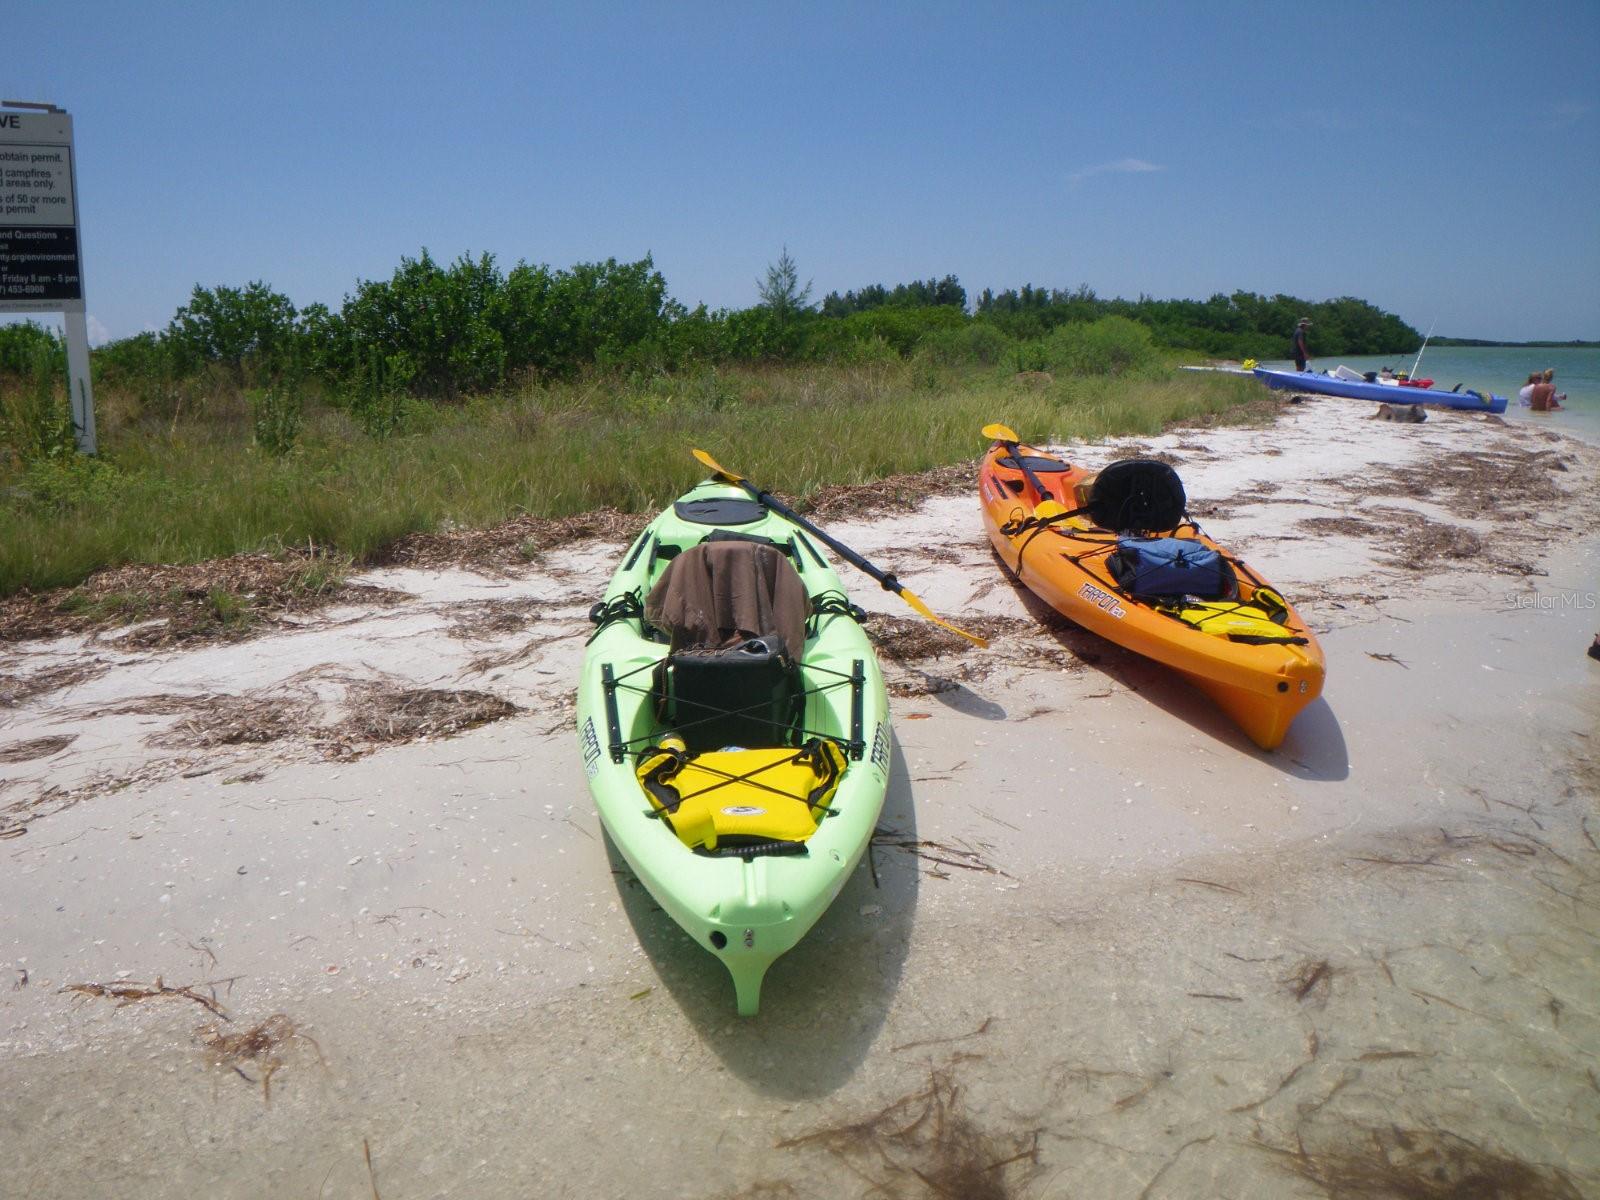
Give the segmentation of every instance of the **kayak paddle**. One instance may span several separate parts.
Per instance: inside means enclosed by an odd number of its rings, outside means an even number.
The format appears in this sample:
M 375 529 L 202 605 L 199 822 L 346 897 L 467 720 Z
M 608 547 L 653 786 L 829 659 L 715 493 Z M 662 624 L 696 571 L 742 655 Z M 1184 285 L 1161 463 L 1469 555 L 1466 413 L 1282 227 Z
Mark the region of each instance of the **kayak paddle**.
M 800 516 L 769 493 L 759 488 L 749 480 L 720 466 L 706 451 L 693 447 L 692 453 L 698 461 L 719 476 L 741 487 L 763 506 L 791 521 L 817 538 L 851 564 L 878 582 L 886 590 L 896 593 L 915 611 L 929 621 L 987 649 L 987 638 L 963 630 L 941 619 L 918 597 L 898 581 L 894 575 L 882 571 L 855 552 Z
M 1053 499 L 1035 473 L 1025 462 L 1019 447 L 1017 434 L 1006 425 L 995 423 L 983 426 L 981 432 L 984 436 L 1000 442 L 1006 447 L 1012 458 L 1041 498 L 1034 511 L 1036 516 L 1043 517 L 1057 516 L 1068 511 L 1063 505 Z

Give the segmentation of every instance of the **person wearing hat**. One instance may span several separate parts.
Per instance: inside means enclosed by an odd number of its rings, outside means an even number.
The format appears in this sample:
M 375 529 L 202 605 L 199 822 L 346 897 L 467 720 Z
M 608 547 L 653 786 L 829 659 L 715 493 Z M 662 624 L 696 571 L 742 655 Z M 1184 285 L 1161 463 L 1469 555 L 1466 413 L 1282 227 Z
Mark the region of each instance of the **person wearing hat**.
M 1292 345 L 1292 356 L 1295 362 L 1297 371 L 1303 372 L 1307 370 L 1309 355 L 1307 345 L 1307 332 L 1312 322 L 1307 318 L 1301 318 L 1298 323 L 1293 336 Z

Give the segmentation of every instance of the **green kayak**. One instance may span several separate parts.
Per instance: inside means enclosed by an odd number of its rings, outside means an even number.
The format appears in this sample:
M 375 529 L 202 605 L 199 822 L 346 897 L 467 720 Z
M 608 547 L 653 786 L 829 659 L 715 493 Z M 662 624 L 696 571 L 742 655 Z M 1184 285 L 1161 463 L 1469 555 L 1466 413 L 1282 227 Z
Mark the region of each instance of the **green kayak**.
M 739 1014 L 756 1014 L 767 968 L 811 928 L 843 887 L 868 846 L 883 804 L 889 773 L 890 733 L 885 687 L 870 644 L 835 572 L 805 530 L 732 484 L 709 481 L 689 491 L 653 521 L 632 545 L 591 616 L 597 626 L 586 651 L 578 694 L 577 725 L 586 774 L 600 818 L 615 846 L 657 903 L 700 945 L 723 961 L 733 977 Z

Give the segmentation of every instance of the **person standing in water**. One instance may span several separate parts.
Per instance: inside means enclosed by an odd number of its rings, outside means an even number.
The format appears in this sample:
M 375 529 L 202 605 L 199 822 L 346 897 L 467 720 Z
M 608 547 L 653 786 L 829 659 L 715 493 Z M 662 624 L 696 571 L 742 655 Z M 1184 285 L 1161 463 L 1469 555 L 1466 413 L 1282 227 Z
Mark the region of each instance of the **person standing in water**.
M 1293 336 L 1291 348 L 1297 371 L 1303 372 L 1307 370 L 1309 355 L 1307 344 L 1307 331 L 1311 324 L 1309 318 L 1301 318 L 1298 323 Z

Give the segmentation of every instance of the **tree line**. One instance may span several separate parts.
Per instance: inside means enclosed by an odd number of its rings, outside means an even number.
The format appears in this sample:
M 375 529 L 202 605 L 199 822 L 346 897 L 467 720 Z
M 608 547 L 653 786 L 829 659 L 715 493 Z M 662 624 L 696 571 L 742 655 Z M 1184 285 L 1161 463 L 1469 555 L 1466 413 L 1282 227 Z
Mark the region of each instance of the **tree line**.
M 1151 345 L 1221 357 L 1283 358 L 1297 319 L 1311 317 L 1317 357 L 1407 352 L 1421 344 L 1420 333 L 1397 317 L 1353 297 L 1317 302 L 1240 291 L 1203 300 L 1101 299 L 1089 287 L 985 289 L 973 302 L 955 275 L 833 292 L 815 305 L 787 249 L 757 282 L 758 303 L 746 309 L 688 307 L 673 299 L 652 259 L 580 263 L 564 270 L 521 262 L 504 271 L 489 253 L 441 263 L 426 251 L 403 260 L 389 279 L 360 280 L 336 310 L 317 302 L 300 307 L 264 282 L 196 287 L 165 329 L 107 343 L 92 354 L 97 382 L 141 390 L 207 375 L 245 388 L 312 380 L 349 396 L 406 395 L 448 400 L 534 380 L 570 378 L 590 369 L 659 372 L 726 362 L 846 361 L 921 354 L 943 363 L 1032 366 L 1059 329 L 1117 318 L 1141 326 Z M 35 324 L 0 326 L 0 374 L 23 375 L 62 350 L 57 336 Z

